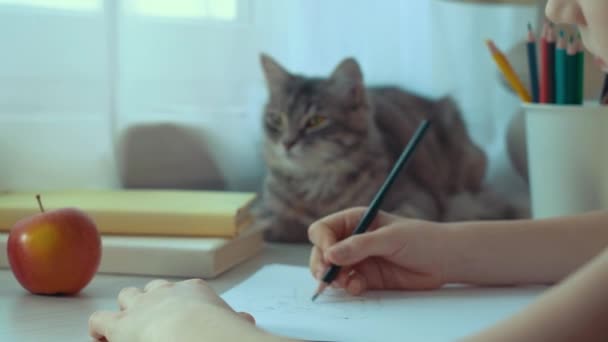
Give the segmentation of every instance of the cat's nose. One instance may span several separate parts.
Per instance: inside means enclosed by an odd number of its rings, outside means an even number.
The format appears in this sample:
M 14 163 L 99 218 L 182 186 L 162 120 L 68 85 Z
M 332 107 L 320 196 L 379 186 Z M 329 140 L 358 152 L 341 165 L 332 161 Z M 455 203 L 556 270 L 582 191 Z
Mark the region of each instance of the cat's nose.
M 288 152 L 296 143 L 296 141 L 295 139 L 291 139 L 289 140 L 283 140 L 282 144 Z

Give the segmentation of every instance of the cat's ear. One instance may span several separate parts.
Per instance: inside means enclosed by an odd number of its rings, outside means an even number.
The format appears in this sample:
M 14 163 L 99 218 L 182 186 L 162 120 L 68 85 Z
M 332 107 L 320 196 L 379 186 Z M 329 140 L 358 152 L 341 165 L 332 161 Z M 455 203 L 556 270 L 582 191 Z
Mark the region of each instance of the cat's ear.
M 362 103 L 364 96 L 364 91 L 363 76 L 359 65 L 355 59 L 351 57 L 345 59 L 335 68 L 330 77 L 333 90 L 339 95 L 344 96 L 358 104 Z
M 279 93 L 283 91 L 287 82 L 291 79 L 292 75 L 284 68 L 277 62 L 273 58 L 263 53 L 260 56 L 260 60 L 268 88 L 271 93 Z

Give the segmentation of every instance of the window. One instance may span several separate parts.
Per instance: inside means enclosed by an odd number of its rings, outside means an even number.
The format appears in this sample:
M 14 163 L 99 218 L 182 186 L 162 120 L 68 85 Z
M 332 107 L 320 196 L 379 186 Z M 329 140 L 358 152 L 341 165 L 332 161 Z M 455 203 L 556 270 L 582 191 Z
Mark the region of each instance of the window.
M 20 7 L 29 7 L 64 10 L 81 11 L 88 11 L 99 10 L 102 6 L 102 0 L 0 0 L 0 5 L 6 5 Z
M 130 0 L 124 2 L 124 8 L 127 13 L 132 13 L 147 16 L 162 17 L 185 18 L 202 18 L 214 20 L 234 20 L 237 16 L 237 0 L 208 0 L 204 1 L 198 0 Z
M 116 184 L 115 137 L 132 125 L 154 121 L 181 122 L 199 128 L 204 134 L 231 189 L 244 190 L 256 185 L 261 159 L 254 149 L 260 137 L 260 114 L 267 94 L 259 60 L 259 52 L 268 53 L 291 71 L 312 75 L 327 75 L 344 56 L 355 56 L 362 66 L 367 85 L 395 84 L 422 94 L 435 95 L 451 93 L 461 102 L 474 139 L 488 148 L 493 159 L 503 144 L 501 133 L 516 102 L 503 94 L 504 90 L 495 81 L 495 67 L 489 59 L 479 34 L 501 37 L 503 45 L 521 37 L 519 30 L 535 15 L 523 8 L 512 11 L 499 6 L 464 6 L 446 1 L 418 0 L 386 0 L 382 1 L 322 0 L 0 0 L 0 40 L 3 45 L 0 82 L 0 189 L 46 188 L 72 186 L 111 186 Z

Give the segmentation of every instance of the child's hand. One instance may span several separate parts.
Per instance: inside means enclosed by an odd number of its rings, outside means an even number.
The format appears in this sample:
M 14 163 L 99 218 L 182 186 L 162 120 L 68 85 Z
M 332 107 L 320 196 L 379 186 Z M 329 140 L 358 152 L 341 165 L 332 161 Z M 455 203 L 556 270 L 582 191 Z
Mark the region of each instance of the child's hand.
M 235 320 L 254 322 L 253 317 L 248 314 L 235 312 L 203 281 L 199 279 L 192 279 L 175 283 L 162 280 L 155 280 L 148 283 L 143 290 L 133 287 L 125 288 L 118 294 L 118 301 L 121 312 L 99 311 L 92 314 L 89 321 L 89 331 L 91 336 L 97 340 L 112 342 L 133 341 L 178 341 L 203 340 L 207 337 L 213 340 L 213 334 L 219 333 L 223 322 L 231 320 L 233 315 Z
M 316 279 L 320 280 L 331 263 L 343 266 L 337 279 L 332 285 L 345 289 L 350 293 L 356 295 L 371 289 L 421 290 L 441 287 L 445 282 L 442 270 L 440 228 L 439 224 L 425 221 L 406 219 L 380 212 L 366 233 L 354 236 L 350 236 L 365 211 L 363 207 L 340 212 L 322 219 L 312 224 L 309 230 L 309 238 L 314 245 L 310 259 L 310 269 Z

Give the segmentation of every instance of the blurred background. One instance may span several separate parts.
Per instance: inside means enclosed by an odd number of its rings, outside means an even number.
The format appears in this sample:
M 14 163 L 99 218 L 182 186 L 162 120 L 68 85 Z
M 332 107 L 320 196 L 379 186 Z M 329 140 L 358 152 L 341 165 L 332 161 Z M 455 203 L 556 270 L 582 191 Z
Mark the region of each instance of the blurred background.
M 0 0 L 0 40 L 2 48 L 0 67 L 0 190 L 77 188 L 156 187 L 209 188 L 245 191 L 258 190 L 264 171 L 260 152 L 262 107 L 267 95 L 259 61 L 260 52 L 268 53 L 292 72 L 325 76 L 347 55 L 358 59 L 368 85 L 394 84 L 428 97 L 453 96 L 461 106 L 472 137 L 489 155 L 491 162 L 487 178 L 500 191 L 516 196 L 527 193 L 525 182 L 514 172 L 506 153 L 505 136 L 508 125 L 519 105 L 519 100 L 502 85 L 484 42 L 491 37 L 505 51 L 525 39 L 527 22 L 537 23 L 541 4 L 533 1 L 490 1 L 396 0 L 86 0 Z

